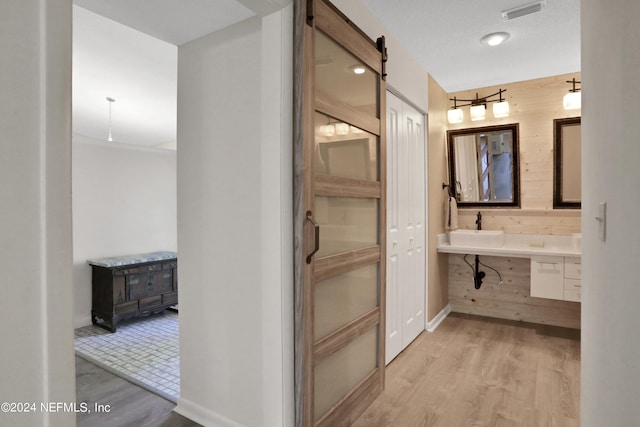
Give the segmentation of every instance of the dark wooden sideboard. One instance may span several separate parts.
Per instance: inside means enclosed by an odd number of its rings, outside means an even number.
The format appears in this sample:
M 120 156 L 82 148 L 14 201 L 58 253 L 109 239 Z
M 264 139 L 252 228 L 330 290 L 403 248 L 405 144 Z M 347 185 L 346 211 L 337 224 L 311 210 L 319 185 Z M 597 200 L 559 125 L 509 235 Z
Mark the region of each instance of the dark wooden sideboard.
M 134 317 L 143 316 L 162 311 L 178 303 L 177 258 L 175 252 L 154 252 L 150 253 L 120 257 L 89 260 L 88 262 L 92 267 L 92 309 L 91 313 L 92 323 L 115 333 L 119 321 Z

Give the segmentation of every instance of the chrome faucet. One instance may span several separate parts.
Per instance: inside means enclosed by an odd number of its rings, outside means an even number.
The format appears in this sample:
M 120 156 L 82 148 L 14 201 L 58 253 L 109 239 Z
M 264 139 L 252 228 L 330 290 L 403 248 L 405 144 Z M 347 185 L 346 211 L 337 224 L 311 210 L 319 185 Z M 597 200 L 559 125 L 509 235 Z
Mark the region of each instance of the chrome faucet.
M 481 230 L 482 228 L 482 216 L 480 211 L 478 211 L 477 216 L 477 218 L 475 222 L 477 225 L 477 230 Z

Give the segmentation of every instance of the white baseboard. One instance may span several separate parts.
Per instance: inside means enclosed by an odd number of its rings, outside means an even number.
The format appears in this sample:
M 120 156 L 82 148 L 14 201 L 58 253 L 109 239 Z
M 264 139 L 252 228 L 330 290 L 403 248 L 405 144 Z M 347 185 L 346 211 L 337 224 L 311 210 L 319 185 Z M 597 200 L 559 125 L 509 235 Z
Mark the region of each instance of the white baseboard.
M 175 412 L 187 418 L 204 426 L 211 427 L 246 427 L 219 414 L 181 397 L 179 397 L 178 400 L 177 405 L 174 409 Z
M 427 326 L 426 330 L 429 332 L 433 332 L 447 316 L 451 311 L 451 306 L 447 305 L 435 316 L 433 320 L 427 322 Z

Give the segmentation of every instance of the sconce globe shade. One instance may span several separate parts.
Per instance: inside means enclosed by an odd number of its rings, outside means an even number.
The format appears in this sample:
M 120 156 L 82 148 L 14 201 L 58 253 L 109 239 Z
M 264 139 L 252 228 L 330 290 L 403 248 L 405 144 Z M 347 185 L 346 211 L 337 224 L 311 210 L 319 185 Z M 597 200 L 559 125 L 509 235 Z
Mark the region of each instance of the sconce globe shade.
M 470 107 L 470 112 L 471 120 L 474 121 L 484 120 L 485 119 L 485 115 L 486 109 L 484 105 L 474 105 Z
M 581 109 L 581 92 L 568 92 L 563 99 L 563 106 L 565 110 Z
M 335 135 L 335 128 L 333 125 L 329 124 L 330 125 L 323 125 L 319 127 L 319 133 L 323 136 L 330 137 Z
M 509 107 L 509 103 L 506 101 L 502 101 L 504 102 L 497 102 L 493 104 L 493 114 L 495 118 L 501 118 L 508 117 L 510 111 Z
M 491 46 L 495 46 L 499 45 L 505 41 L 510 37 L 510 34 L 506 32 L 494 32 L 483 36 L 480 40 L 481 43 Z
M 462 110 L 458 108 L 454 109 L 449 109 L 447 113 L 448 123 L 453 124 L 462 123 L 464 116 L 463 110 Z

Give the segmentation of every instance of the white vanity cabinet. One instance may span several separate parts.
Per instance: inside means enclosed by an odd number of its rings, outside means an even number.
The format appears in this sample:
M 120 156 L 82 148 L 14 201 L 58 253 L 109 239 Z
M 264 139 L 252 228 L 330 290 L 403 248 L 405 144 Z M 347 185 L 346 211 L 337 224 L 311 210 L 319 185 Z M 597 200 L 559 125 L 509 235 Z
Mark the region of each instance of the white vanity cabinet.
M 533 297 L 564 300 L 564 257 L 550 256 L 531 256 L 531 271 L 530 294 Z
M 564 282 L 564 300 L 577 302 L 581 302 L 581 258 L 573 257 L 565 257 Z
M 580 302 L 581 288 L 581 259 L 577 257 L 545 256 L 532 256 L 531 261 L 531 279 L 530 294 L 532 297 L 553 299 Z

